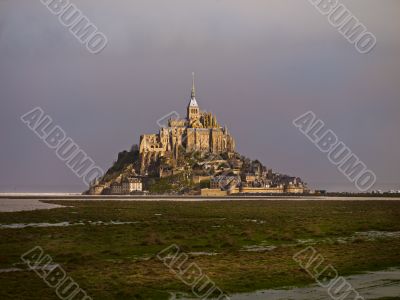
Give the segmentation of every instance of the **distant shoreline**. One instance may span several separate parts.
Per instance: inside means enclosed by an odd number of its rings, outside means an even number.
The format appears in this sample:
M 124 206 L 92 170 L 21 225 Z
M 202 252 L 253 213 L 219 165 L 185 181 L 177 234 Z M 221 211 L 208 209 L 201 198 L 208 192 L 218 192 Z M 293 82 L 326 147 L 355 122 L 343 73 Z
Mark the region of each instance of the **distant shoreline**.
M 363 194 L 347 194 L 309 195 L 234 195 L 218 197 L 214 196 L 206 197 L 198 195 L 144 195 L 96 195 L 64 194 L 52 194 L 42 193 L 44 194 L 35 193 L 31 194 L 27 193 L 4 193 L 0 195 L 0 199 L 28 199 L 51 200 L 105 200 L 128 201 L 181 201 L 191 201 L 226 200 L 230 201 L 239 200 L 277 200 L 288 201 L 292 200 L 303 201 L 351 201 L 396 200 L 400 200 L 400 195 L 393 194 L 385 195 L 387 194 L 379 195 L 373 194 L 369 195 Z

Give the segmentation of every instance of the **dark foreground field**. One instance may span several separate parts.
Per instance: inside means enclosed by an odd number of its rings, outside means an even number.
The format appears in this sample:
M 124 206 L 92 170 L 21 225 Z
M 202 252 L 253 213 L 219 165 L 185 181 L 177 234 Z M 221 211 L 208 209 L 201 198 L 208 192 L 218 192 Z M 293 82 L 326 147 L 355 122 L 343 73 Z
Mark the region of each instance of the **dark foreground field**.
M 190 293 L 190 288 L 183 283 L 154 255 L 171 244 L 177 244 L 218 286 L 228 294 L 288 286 L 301 286 L 315 282 L 292 258 L 294 254 L 309 245 L 313 245 L 342 275 L 400 267 L 400 201 L 248 201 L 182 202 L 56 201 L 69 207 L 47 210 L 7 213 L 0 214 L 0 299 L 58 299 L 53 288 L 48 287 L 33 271 L 1 271 L 24 268 L 20 256 L 33 247 L 40 246 L 57 263 L 94 299 L 167 299 L 172 293 L 181 292 Z M 54 223 L 60 222 L 79 223 L 78 225 L 62 227 L 41 227 L 7 228 L 3 224 Z

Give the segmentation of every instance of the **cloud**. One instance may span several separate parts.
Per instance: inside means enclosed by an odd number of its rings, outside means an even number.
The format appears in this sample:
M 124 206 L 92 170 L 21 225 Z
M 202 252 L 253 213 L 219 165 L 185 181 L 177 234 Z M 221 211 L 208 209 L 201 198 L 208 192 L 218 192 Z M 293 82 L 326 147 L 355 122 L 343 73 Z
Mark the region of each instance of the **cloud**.
M 210 0 L 133 1 L 129 0 L 79 0 L 73 1 L 109 39 L 109 46 L 100 55 L 91 55 L 58 21 L 39 1 L 21 0 L 2 0 L 0 4 L 0 96 L 2 107 L 0 111 L 0 136 L 3 142 L 0 166 L 9 172 L 0 175 L 4 190 L 14 186 L 34 186 L 41 182 L 48 187 L 72 186 L 78 191 L 82 184 L 20 124 L 18 117 L 38 104 L 103 167 L 109 166 L 119 151 L 138 141 L 140 133 L 157 131 L 156 120 L 172 110 L 184 113 L 190 90 L 191 72 L 196 70 L 199 102 L 202 109 L 215 112 L 222 123 L 226 123 L 236 138 L 240 152 L 259 159 L 276 170 L 302 176 L 312 185 L 323 183 L 321 188 L 352 187 L 291 125 L 292 119 L 312 108 L 378 175 L 378 185 L 383 186 L 400 179 L 397 173 L 400 165 L 397 155 L 400 143 L 394 139 L 400 126 L 398 117 L 400 90 L 397 80 L 400 76 L 400 40 L 398 32 L 400 20 L 395 16 L 400 7 L 399 1 L 358 0 L 344 2 L 378 37 L 378 45 L 371 54 L 361 56 L 307 1 L 289 0 L 260 1 Z M 390 143 L 390 150 L 380 146 Z

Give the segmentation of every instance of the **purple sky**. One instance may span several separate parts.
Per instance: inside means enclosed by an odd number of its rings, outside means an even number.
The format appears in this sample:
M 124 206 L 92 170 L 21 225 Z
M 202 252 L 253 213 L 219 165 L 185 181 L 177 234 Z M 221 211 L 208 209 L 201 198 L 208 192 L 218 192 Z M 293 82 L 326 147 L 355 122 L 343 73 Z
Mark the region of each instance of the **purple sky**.
M 39 105 L 103 168 L 108 168 L 119 152 L 138 142 L 140 134 L 157 132 L 156 120 L 174 109 L 183 115 L 190 96 L 191 72 L 196 71 L 197 99 L 201 109 L 214 112 L 220 123 L 226 124 L 236 139 L 238 151 L 280 172 L 300 176 L 314 188 L 355 191 L 354 185 L 345 178 L 312 143 L 292 125 L 292 120 L 310 109 L 377 174 L 376 189 L 400 188 L 400 161 L 399 157 L 400 103 L 400 2 L 396 0 L 362 0 L 342 1 L 377 37 L 377 46 L 370 54 L 360 55 L 307 0 L 196 0 L 129 0 L 76 0 L 72 1 L 109 38 L 107 49 L 97 55 L 90 54 L 39 0 L 0 0 L 0 135 L 1 139 L 0 174 L 0 191 L 60 191 L 82 191 L 85 185 L 20 120 L 19 116 Z

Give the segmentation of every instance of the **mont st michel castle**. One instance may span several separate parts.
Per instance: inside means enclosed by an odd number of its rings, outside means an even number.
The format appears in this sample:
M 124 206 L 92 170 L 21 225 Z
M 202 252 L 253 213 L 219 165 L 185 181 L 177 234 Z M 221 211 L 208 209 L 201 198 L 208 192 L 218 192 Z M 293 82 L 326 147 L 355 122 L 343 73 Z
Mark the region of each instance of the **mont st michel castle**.
M 277 173 L 265 166 L 257 160 L 252 160 L 241 155 L 235 151 L 235 140 L 226 126 L 221 126 L 215 115 L 201 110 L 196 99 L 196 89 L 193 75 L 190 98 L 186 106 L 186 118 L 182 119 L 175 116 L 168 119 L 165 126 L 160 125 L 159 133 L 141 135 L 139 145 L 135 144 L 129 151 L 119 152 L 117 160 L 104 176 L 93 182 L 86 193 L 95 195 L 104 194 L 118 195 L 123 194 L 200 194 L 204 196 L 221 196 L 231 194 L 266 194 L 305 193 L 309 190 L 300 178 Z
M 219 124 L 216 117 L 212 113 L 202 112 L 196 100 L 194 74 L 193 75 L 193 80 L 190 100 L 187 106 L 187 114 L 186 119 L 169 119 L 167 128 L 162 128 L 158 134 L 146 134 L 141 136 L 140 145 L 140 150 L 142 165 L 142 172 L 149 161 L 156 160 L 160 157 L 168 156 L 172 154 L 176 160 L 179 154 L 179 148 L 187 153 L 192 152 L 206 152 L 215 154 L 224 153 L 235 153 L 235 142 L 232 136 L 228 132 L 227 128 L 222 128 Z

